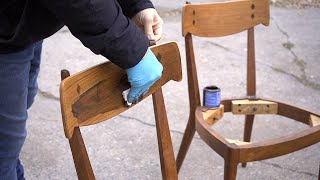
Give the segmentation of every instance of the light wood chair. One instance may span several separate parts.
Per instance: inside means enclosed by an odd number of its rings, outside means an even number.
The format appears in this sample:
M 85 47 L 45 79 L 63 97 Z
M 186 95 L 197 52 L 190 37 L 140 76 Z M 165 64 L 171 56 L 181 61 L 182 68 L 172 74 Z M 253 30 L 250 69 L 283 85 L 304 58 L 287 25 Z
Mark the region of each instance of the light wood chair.
M 75 166 L 77 172 L 78 178 L 82 180 L 95 179 L 94 175 L 85 146 L 80 130 L 81 126 L 93 125 L 110 119 L 131 108 L 125 106 L 122 96 L 122 92 L 130 87 L 125 71 L 110 62 L 106 62 L 71 76 L 67 70 L 62 70 L 61 75 L 62 81 L 60 87 L 60 97 L 62 117 L 65 135 L 69 142 L 73 157 Z M 160 61 L 164 68 L 162 76 L 149 90 L 143 99 L 152 94 L 157 133 L 161 165 L 162 175 L 162 179 L 177 179 L 177 174 L 176 167 L 167 117 L 162 91 L 162 86 L 171 80 L 177 81 L 181 81 L 182 77 L 180 54 L 176 43 L 171 42 L 161 45 L 152 46 L 151 49 Z
M 182 16 L 182 31 L 185 41 L 189 95 L 190 113 L 188 122 L 177 157 L 177 170 L 179 172 L 191 142 L 196 131 L 205 142 L 216 152 L 223 158 L 225 162 L 224 179 L 229 180 L 236 179 L 237 165 L 242 162 L 244 167 L 246 162 L 256 161 L 275 157 L 287 154 L 304 148 L 320 141 L 320 115 L 304 109 L 274 100 L 269 100 L 256 96 L 256 79 L 254 37 L 254 26 L 261 24 L 267 26 L 269 23 L 269 0 L 241 0 L 239 1 L 232 1 L 202 4 L 192 4 L 188 3 L 183 7 Z M 201 108 L 197 71 L 193 46 L 192 36 L 207 37 L 221 37 L 239 33 L 246 30 L 248 31 L 247 51 L 247 96 L 242 98 L 222 100 L 221 105 L 218 109 L 207 111 Z M 255 114 L 274 114 L 287 117 L 311 126 L 306 130 L 290 135 L 267 141 L 254 143 L 250 143 L 252 128 Z M 227 140 L 209 127 L 222 118 L 224 112 L 230 112 L 236 115 L 245 115 L 245 120 L 244 141 Z

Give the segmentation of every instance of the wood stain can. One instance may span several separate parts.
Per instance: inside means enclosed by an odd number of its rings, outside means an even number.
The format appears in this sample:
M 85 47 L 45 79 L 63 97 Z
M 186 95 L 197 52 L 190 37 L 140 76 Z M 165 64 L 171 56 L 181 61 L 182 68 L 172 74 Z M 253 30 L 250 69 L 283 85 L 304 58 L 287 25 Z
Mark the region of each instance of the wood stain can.
M 213 108 L 211 109 L 218 108 L 220 106 L 221 96 L 221 92 L 220 88 L 214 85 L 210 86 L 208 86 L 203 89 L 203 106 L 205 106 L 207 108 Z

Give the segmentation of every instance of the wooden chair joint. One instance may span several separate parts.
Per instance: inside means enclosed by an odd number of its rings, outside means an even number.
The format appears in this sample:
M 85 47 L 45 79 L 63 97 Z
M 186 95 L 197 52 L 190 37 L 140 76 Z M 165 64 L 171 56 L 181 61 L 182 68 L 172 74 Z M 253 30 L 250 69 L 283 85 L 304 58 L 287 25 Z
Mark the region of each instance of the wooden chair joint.
M 274 102 L 267 101 L 261 100 L 251 100 L 246 99 L 242 100 L 236 100 L 232 101 L 232 113 L 235 114 L 253 115 L 256 114 L 277 114 L 278 112 L 278 104 Z
M 251 143 L 249 142 L 247 142 L 238 140 L 228 139 L 226 137 L 226 139 L 229 143 L 233 143 L 237 145 L 247 145 Z
M 211 126 L 217 122 L 223 117 L 224 113 L 224 105 L 220 105 L 218 108 L 214 109 L 202 108 L 202 112 L 203 118 L 207 123 L 210 127 Z
M 320 124 L 320 117 L 316 116 L 317 115 L 310 114 L 309 125 L 312 127 L 319 126 Z

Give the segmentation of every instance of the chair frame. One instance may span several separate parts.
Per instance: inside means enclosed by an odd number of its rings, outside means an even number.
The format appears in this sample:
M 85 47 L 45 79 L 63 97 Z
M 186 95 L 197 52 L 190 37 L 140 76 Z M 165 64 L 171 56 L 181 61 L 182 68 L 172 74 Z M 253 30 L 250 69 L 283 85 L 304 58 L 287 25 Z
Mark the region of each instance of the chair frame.
M 256 95 L 256 78 L 255 57 L 254 26 L 263 23 L 266 27 L 269 23 L 269 0 L 243 0 L 241 1 L 232 1 L 213 3 L 193 4 L 187 3 L 184 7 L 182 13 L 182 32 L 185 39 L 188 82 L 190 112 L 188 121 L 176 160 L 177 164 L 177 171 L 179 172 L 192 140 L 196 131 L 205 142 L 225 160 L 224 180 L 231 180 L 236 179 L 237 166 L 240 162 L 244 168 L 248 162 L 271 158 L 287 154 L 304 148 L 314 144 L 320 141 L 320 131 L 319 114 L 281 102 L 258 97 Z M 247 96 L 242 98 L 238 98 L 222 100 L 220 109 L 212 112 L 213 115 L 205 115 L 201 106 L 196 65 L 192 39 L 192 35 L 203 37 L 217 37 L 235 34 L 243 31 L 248 30 L 247 53 Z M 301 132 L 268 141 L 254 143 L 250 143 L 254 119 L 255 114 L 278 114 L 311 126 L 312 127 Z M 244 141 L 227 140 L 209 127 L 222 118 L 221 112 L 219 115 L 213 114 L 220 111 L 231 112 L 234 114 L 245 114 Z M 251 111 L 239 113 L 234 110 L 233 103 L 237 100 L 241 102 L 248 101 L 253 104 L 248 104 L 244 103 L 248 108 L 253 109 L 263 105 L 260 104 L 261 101 L 270 105 L 276 105 L 276 112 L 265 111 L 261 113 Z M 208 9 L 214 11 L 226 12 L 225 14 L 216 12 L 206 13 Z M 233 20 L 234 17 L 238 17 L 239 21 Z M 209 116 L 216 119 L 207 120 Z
M 99 123 L 107 120 L 133 107 L 134 105 L 129 107 L 125 106 L 122 96 L 122 91 L 130 87 L 125 71 L 110 62 L 106 62 L 71 76 L 68 70 L 62 70 L 61 73 L 60 97 L 62 117 L 66 137 L 69 141 L 70 146 L 73 157 L 78 179 L 83 180 L 95 179 L 95 178 L 81 133 L 80 127 Z M 164 68 L 162 76 L 149 90 L 143 99 L 152 94 L 157 133 L 162 175 L 162 179 L 177 179 L 177 173 L 167 116 L 161 87 L 170 80 L 181 81 L 182 77 L 181 63 L 179 50 L 176 43 L 171 42 L 161 45 L 152 46 L 151 49 L 162 64 Z

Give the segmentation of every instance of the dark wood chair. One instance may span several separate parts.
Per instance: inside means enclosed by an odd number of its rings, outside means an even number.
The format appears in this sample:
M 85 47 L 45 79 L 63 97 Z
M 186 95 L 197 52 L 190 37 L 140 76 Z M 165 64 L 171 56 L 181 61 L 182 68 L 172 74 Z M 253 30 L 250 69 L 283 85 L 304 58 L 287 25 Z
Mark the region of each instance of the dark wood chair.
M 232 1 L 202 4 L 192 4 L 188 3 L 183 7 L 182 16 L 182 31 L 185 41 L 187 67 L 190 113 L 188 122 L 177 157 L 177 170 L 179 172 L 191 142 L 196 131 L 205 142 L 216 152 L 223 158 L 225 162 L 224 179 L 229 180 L 236 179 L 237 165 L 242 162 L 244 167 L 246 162 L 256 161 L 275 157 L 287 154 L 304 148 L 314 144 L 320 141 L 320 115 L 304 109 L 274 100 L 266 99 L 256 96 L 256 76 L 255 61 L 254 28 L 257 25 L 262 24 L 266 26 L 269 24 L 269 0 L 243 0 L 239 1 Z M 206 110 L 201 107 L 197 71 L 193 46 L 192 36 L 207 37 L 221 37 L 238 33 L 247 30 L 248 34 L 247 49 L 247 96 L 242 98 L 222 100 L 220 107 L 214 110 Z M 311 126 L 306 130 L 289 135 L 266 141 L 254 143 L 250 143 L 252 129 L 254 118 L 256 114 L 274 114 L 287 117 Z M 236 115 L 245 115 L 245 120 L 244 141 L 227 140 L 209 127 L 222 118 L 224 112 L 230 112 Z
M 73 157 L 78 177 L 81 180 L 95 179 L 94 175 L 85 146 L 80 130 L 81 126 L 93 125 L 110 119 L 131 108 L 125 106 L 122 96 L 122 92 L 130 87 L 125 71 L 110 62 L 106 62 L 71 76 L 67 70 L 62 70 L 61 75 L 62 81 L 60 87 L 60 97 L 62 117 L 65 135 L 69 142 Z M 164 68 L 162 76 L 149 90 L 143 99 L 152 94 L 157 133 L 161 165 L 162 175 L 162 179 L 177 179 L 177 174 L 176 167 L 167 117 L 162 91 L 162 86 L 171 80 L 177 81 L 181 81 L 182 77 L 180 54 L 176 43 L 171 42 L 161 45 L 152 46 L 151 49 L 160 61 Z

